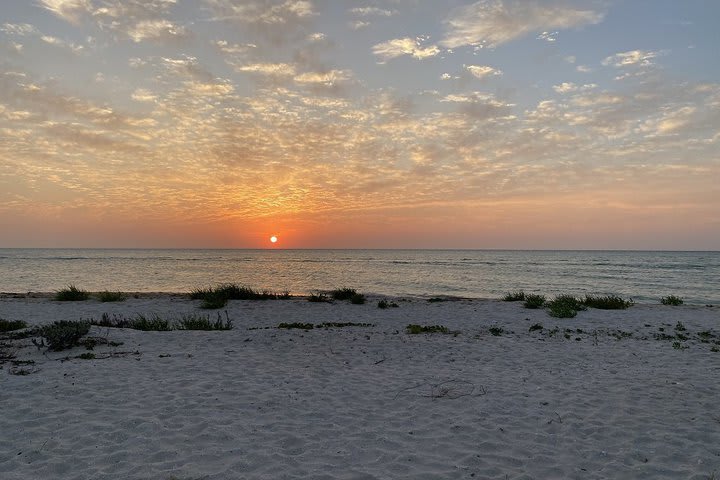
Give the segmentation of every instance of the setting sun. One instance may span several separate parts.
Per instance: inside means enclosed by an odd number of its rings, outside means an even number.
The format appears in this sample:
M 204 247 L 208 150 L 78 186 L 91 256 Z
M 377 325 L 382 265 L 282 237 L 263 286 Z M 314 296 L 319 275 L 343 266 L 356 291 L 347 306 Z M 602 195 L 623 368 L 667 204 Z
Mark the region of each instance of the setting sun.
M 270 237 L 270 242 L 274 244 L 275 243 L 279 240 L 278 239 L 276 235 L 275 237 L 274 235 Z

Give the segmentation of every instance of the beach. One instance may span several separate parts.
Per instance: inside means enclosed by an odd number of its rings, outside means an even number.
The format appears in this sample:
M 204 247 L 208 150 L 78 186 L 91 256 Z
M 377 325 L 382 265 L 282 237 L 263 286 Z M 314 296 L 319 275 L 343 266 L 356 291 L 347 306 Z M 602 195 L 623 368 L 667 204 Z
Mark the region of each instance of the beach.
M 3 342 L 7 358 L 0 371 L 0 473 L 2 480 L 59 479 L 334 479 L 437 478 L 516 479 L 710 479 L 720 475 L 720 351 L 719 306 L 636 304 L 625 310 L 587 309 L 573 318 L 552 318 L 544 309 L 525 309 L 521 302 L 448 298 L 433 302 L 417 297 L 386 297 L 398 307 L 378 308 L 379 296 L 369 295 L 365 304 L 308 302 L 305 297 L 263 301 L 232 300 L 218 311 L 203 311 L 188 295 L 143 293 L 120 302 L 57 302 L 49 294 L 0 296 L 0 319 L 44 326 L 55 321 L 143 315 L 177 319 L 185 315 L 206 315 L 234 321 L 232 331 L 152 331 L 92 326 L 89 335 L 118 343 L 53 352 L 35 345 L 30 338 Z M 447 332 L 409 334 L 406 326 L 446 326 Z M 313 329 L 277 328 L 280 324 L 313 324 Z M 77 358 L 91 352 L 95 358 Z

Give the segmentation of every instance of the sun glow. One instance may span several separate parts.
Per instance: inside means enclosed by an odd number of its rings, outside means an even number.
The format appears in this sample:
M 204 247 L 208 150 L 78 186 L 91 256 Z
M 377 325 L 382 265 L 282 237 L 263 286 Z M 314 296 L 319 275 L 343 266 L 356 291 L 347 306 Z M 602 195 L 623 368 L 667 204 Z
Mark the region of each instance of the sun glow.
M 277 236 L 274 236 L 274 235 L 270 237 L 270 242 L 274 244 L 275 244 L 278 240 Z

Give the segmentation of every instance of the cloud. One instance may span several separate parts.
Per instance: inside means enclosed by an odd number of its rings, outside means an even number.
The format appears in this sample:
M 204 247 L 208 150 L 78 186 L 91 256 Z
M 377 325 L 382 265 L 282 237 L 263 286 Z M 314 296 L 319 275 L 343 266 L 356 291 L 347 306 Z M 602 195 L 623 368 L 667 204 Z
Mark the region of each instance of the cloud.
M 502 76 L 503 72 L 492 67 L 483 65 L 464 65 L 465 69 L 471 73 L 475 77 L 479 79 L 483 79 L 490 76 Z
M 244 72 L 255 73 L 263 75 L 278 77 L 290 77 L 296 75 L 296 69 L 294 65 L 286 63 L 254 63 L 252 64 L 238 65 L 235 67 L 237 71 Z
M 373 46 L 372 50 L 374 54 L 378 56 L 384 61 L 390 60 L 401 56 L 408 55 L 420 60 L 432 57 L 438 55 L 440 51 L 439 47 L 435 45 L 430 45 L 424 48 L 422 45 L 424 38 L 418 38 L 414 39 L 406 38 L 390 40 Z
M 126 33 L 134 42 L 138 43 L 147 40 L 173 40 L 187 38 L 190 36 L 189 32 L 185 27 L 177 25 L 167 20 L 161 19 L 159 20 L 143 20 L 134 25 L 129 27 Z
M 616 55 L 608 56 L 608 57 L 603 60 L 602 64 L 606 66 L 613 66 L 617 68 L 626 67 L 646 67 L 654 65 L 654 60 L 659 54 L 659 52 L 636 50 L 614 54 Z
M 301 84 L 313 84 L 322 85 L 330 87 L 347 82 L 352 78 L 351 72 L 347 70 L 332 70 L 324 73 L 310 72 L 303 73 L 294 77 L 294 81 Z
M 20 36 L 39 35 L 40 33 L 38 29 L 33 25 L 25 23 L 21 24 L 16 24 L 6 23 L 0 26 L 0 31 L 6 34 L 11 35 Z
M 353 8 L 349 11 L 354 15 L 361 16 L 381 16 L 388 17 L 393 16 L 398 14 L 397 10 L 391 10 L 381 9 L 377 7 L 356 7 L 358 8 Z
M 559 85 L 553 86 L 553 90 L 558 93 L 562 94 L 580 91 L 584 91 L 591 90 L 597 87 L 597 84 L 590 84 L 578 85 L 572 82 L 564 82 Z
M 154 102 L 158 97 L 149 90 L 141 88 L 138 88 L 132 93 L 131 98 L 136 101 L 141 102 Z
M 93 10 L 91 0 L 40 0 L 40 5 L 53 13 L 59 17 L 71 23 L 78 23 L 81 17 L 90 14 Z
M 556 42 L 558 33 L 560 32 L 554 31 L 556 32 L 549 32 L 545 31 L 536 37 L 537 40 L 540 40 L 545 41 L 549 43 L 553 43 Z
M 454 9 L 446 20 L 447 33 L 441 44 L 449 48 L 456 48 L 466 46 L 475 46 L 494 47 L 537 31 L 543 32 L 552 29 L 568 29 L 601 22 L 604 17 L 604 13 L 591 9 L 580 9 L 555 2 L 541 2 L 537 0 L 482 0 L 470 5 Z

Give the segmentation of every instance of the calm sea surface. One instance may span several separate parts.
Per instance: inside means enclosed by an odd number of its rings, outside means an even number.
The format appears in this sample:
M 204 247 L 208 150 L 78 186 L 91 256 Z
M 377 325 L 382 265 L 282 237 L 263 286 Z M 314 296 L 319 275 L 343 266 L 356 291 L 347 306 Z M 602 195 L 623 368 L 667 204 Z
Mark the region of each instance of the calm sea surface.
M 558 293 L 587 294 L 617 294 L 642 303 L 657 303 L 660 297 L 671 294 L 683 297 L 688 304 L 720 304 L 720 252 L 560 251 L 320 250 L 162 250 L 122 249 L 0 249 L 0 292 L 52 292 L 72 283 L 89 291 L 110 290 L 149 292 L 185 292 L 197 287 L 233 282 L 253 287 L 302 294 L 346 285 L 367 293 L 422 296 L 449 295 L 478 298 L 497 298 L 506 292 L 517 290 L 553 295 Z

